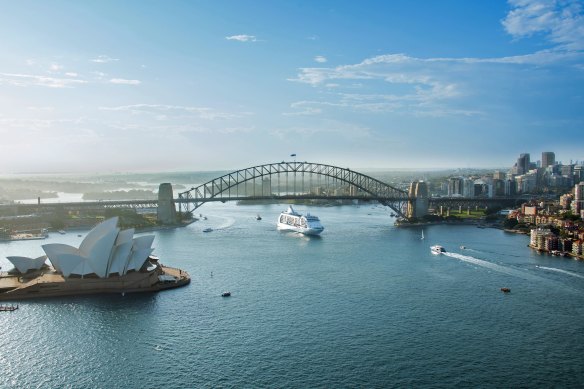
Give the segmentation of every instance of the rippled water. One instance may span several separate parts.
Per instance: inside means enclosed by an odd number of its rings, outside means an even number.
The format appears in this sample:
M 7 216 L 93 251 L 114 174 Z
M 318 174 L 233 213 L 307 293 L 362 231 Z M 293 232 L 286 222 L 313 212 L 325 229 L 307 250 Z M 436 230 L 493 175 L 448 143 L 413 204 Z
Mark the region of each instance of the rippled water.
M 199 210 L 209 218 L 182 229 L 156 231 L 155 252 L 165 264 L 183 268 L 193 276 L 188 287 L 155 294 L 69 298 L 21 302 L 19 311 L 1 314 L 0 387 L 98 387 L 102 388 L 183 387 L 441 387 L 463 386 L 480 387 L 574 387 L 584 383 L 584 262 L 542 255 L 527 249 L 528 238 L 494 230 L 460 226 L 426 226 L 423 241 L 420 228 L 394 229 L 387 210 L 376 206 L 310 207 L 310 212 L 319 216 L 326 228 L 321 238 L 310 238 L 275 230 L 275 219 L 284 206 L 239 206 L 228 204 L 207 204 Z M 7 269 L 6 255 L 41 256 L 40 245 L 48 241 L 4 243 L 0 247 L 0 266 Z M 78 244 L 82 238 L 71 234 L 50 236 L 50 241 Z M 431 255 L 429 246 L 440 243 L 449 251 L 449 255 Z M 223 290 L 232 291 L 232 298 L 219 297 Z M 510 295 L 499 292 L 503 285 L 512 289 Z M 213 233 L 202 233 L 204 227 L 213 227 Z M 264 220 L 254 220 L 258 212 Z

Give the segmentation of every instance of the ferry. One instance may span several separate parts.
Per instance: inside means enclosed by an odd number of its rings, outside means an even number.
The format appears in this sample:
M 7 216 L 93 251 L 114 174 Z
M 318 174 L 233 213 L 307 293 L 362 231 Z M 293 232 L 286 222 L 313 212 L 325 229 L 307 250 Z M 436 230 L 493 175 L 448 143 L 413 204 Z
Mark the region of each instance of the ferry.
M 292 206 L 289 206 L 287 210 L 281 213 L 278 219 L 277 228 L 280 230 L 298 232 L 307 235 L 319 235 L 324 229 L 320 222 L 320 220 L 317 216 L 311 215 L 308 213 L 304 216 L 294 210 Z
M 445 253 L 446 251 L 442 246 L 438 245 L 433 245 L 435 246 L 431 246 L 431 250 L 432 254 L 436 254 L 437 255 Z

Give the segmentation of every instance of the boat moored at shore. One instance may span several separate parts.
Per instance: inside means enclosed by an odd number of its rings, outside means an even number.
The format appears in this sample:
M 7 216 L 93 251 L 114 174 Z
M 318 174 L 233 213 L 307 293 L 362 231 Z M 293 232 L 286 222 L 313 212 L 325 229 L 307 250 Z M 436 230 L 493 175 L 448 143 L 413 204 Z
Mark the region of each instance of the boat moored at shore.
M 324 229 L 318 217 L 310 214 L 303 215 L 295 211 L 292 206 L 289 206 L 287 210 L 281 213 L 278 219 L 277 228 L 283 231 L 292 231 L 304 234 L 305 235 L 319 235 Z

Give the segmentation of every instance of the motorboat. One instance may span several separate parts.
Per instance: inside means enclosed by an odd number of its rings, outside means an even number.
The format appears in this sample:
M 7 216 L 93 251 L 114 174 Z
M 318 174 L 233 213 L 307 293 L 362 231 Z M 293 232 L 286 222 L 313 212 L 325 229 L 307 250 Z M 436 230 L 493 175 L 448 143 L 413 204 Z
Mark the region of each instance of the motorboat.
M 462 245 L 460 247 L 461 250 L 465 250 L 466 248 L 466 246 Z
M 287 210 L 281 213 L 278 219 L 277 228 L 283 231 L 292 231 L 307 235 L 319 235 L 324 229 L 318 217 L 310 214 L 303 215 L 295 211 L 291 205 L 290 205 Z
M 507 287 L 501 287 L 500 289 L 503 293 L 507 293 L 511 292 L 511 289 Z
M 229 297 L 231 296 L 231 292 L 229 291 L 225 291 L 220 295 L 223 297 Z
M 432 254 L 436 254 L 437 255 L 445 253 L 446 251 L 442 246 L 438 245 L 433 245 L 435 246 L 431 246 L 431 250 Z
M 261 216 L 259 214 L 256 216 L 256 220 L 262 220 Z
M 213 230 L 212 228 L 208 227 L 206 228 L 202 231 L 206 233 L 208 232 L 212 232 Z

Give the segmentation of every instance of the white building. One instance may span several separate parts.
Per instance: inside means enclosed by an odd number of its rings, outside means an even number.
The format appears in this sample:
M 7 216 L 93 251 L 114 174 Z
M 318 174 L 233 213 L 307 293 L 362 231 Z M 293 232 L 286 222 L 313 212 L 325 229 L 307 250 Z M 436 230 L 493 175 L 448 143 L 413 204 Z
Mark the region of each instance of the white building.
M 100 278 L 106 278 L 112 275 L 123 275 L 131 271 L 139 271 L 153 251 L 151 247 L 155 235 L 148 235 L 134 238 L 134 229 L 120 230 L 117 226 L 118 218 L 114 217 L 103 222 L 92 229 L 83 240 L 78 248 L 64 244 L 47 244 L 42 246 L 47 255 L 36 259 L 23 257 L 7 257 L 20 272 L 24 273 L 29 270 L 40 269 L 48 258 L 54 268 L 66 278 L 72 275 L 81 276 L 95 275 Z

